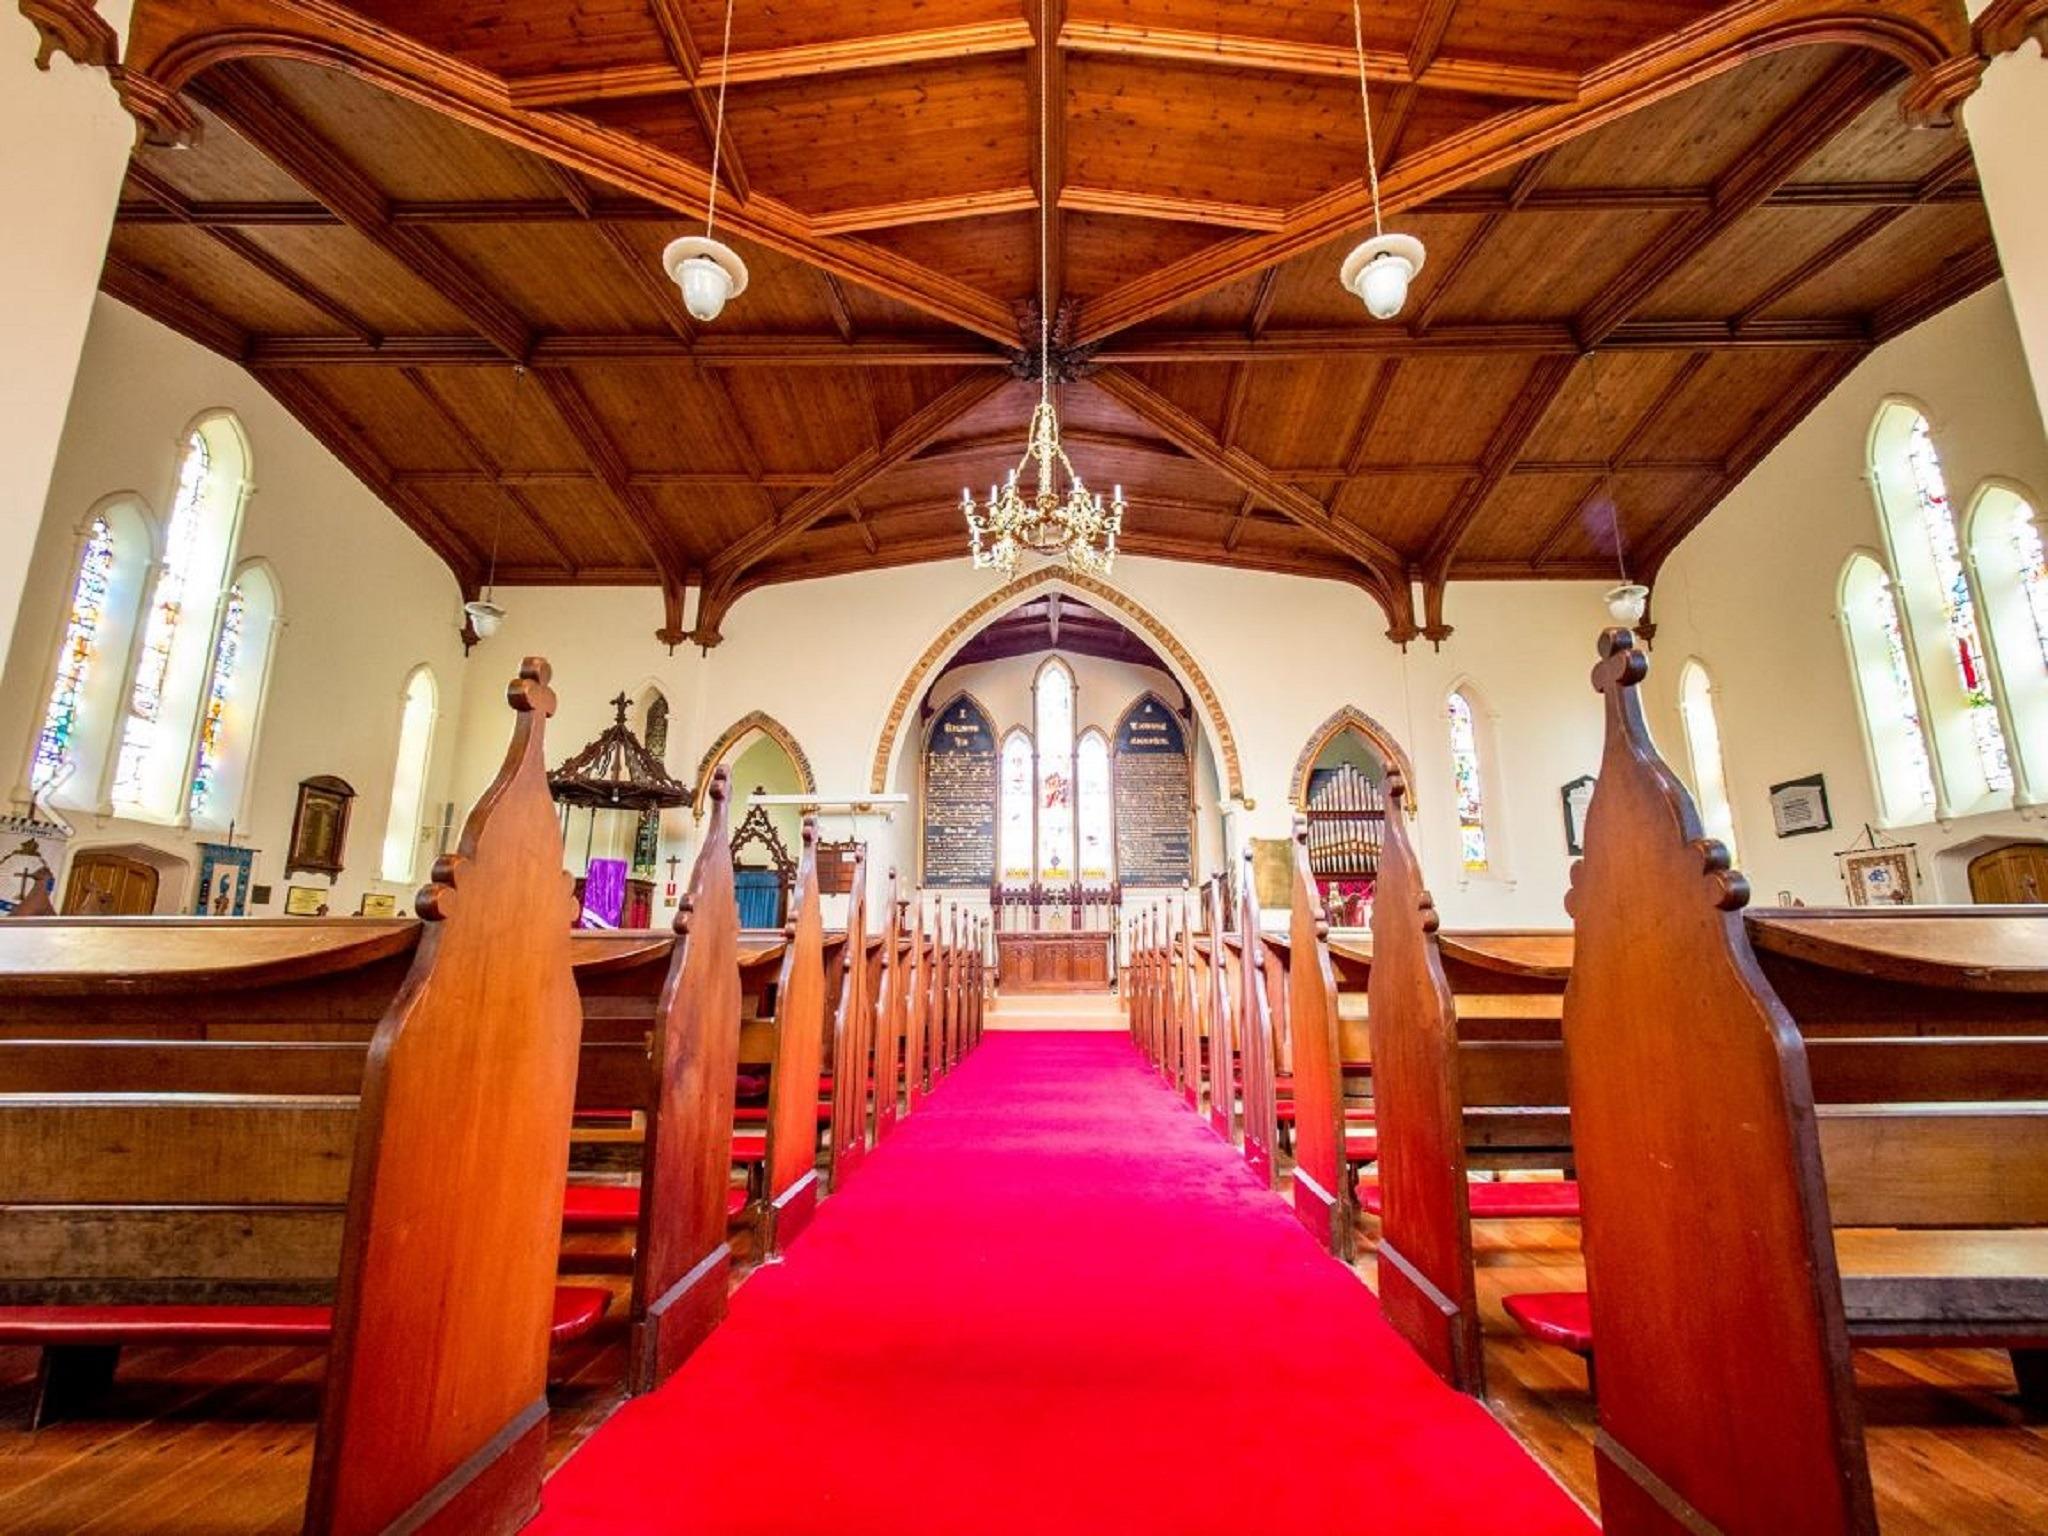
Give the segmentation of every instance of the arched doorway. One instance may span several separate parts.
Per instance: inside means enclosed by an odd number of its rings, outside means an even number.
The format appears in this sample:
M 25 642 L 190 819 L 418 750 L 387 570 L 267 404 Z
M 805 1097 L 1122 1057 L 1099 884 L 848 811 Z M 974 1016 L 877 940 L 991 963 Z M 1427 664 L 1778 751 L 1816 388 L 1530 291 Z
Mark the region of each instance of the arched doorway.
M 1389 771 L 1399 771 L 1409 788 L 1408 809 L 1413 812 L 1413 775 L 1406 753 L 1385 729 L 1360 710 L 1347 706 L 1334 713 L 1313 733 L 1297 760 L 1290 799 L 1307 821 L 1310 867 L 1320 889 L 1333 927 L 1363 927 L 1368 920 L 1384 835 Z
M 1968 863 L 1967 872 L 1971 901 L 1980 904 L 2036 904 L 2048 901 L 2048 841 L 2016 841 L 1977 855 Z
M 768 803 L 766 798 L 814 793 L 816 788 L 807 755 L 791 733 L 768 715 L 756 711 L 725 730 L 700 762 L 694 806 L 703 815 L 712 777 L 720 766 L 728 766 L 732 788 L 732 851 L 741 925 L 750 928 L 776 928 L 784 922 L 801 849 L 802 812 L 798 804 Z

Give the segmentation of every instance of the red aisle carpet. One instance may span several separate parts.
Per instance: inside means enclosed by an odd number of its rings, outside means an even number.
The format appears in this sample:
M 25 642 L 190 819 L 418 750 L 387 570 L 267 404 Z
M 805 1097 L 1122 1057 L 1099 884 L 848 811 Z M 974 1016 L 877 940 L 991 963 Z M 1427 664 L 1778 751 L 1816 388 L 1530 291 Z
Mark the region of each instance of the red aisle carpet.
M 630 1403 L 549 1481 L 538 1531 L 995 1536 L 999 1533 L 1413 1533 L 1502 1536 L 1592 1532 L 1593 1526 L 1478 1404 L 1440 1385 L 1381 1322 L 1367 1288 L 1317 1249 L 1281 1203 L 1151 1074 L 1123 1036 L 993 1035 L 822 1210 L 783 1265 L 759 1271 L 737 1293 L 729 1321 L 661 1393 Z

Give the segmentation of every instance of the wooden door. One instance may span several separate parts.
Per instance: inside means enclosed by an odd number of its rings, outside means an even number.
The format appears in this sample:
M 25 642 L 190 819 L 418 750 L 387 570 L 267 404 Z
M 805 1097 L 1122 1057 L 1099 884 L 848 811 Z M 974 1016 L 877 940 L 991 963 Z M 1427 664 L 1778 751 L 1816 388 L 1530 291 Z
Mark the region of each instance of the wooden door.
M 155 911 L 159 881 L 159 871 L 149 864 L 116 853 L 82 852 L 72 862 L 63 907 L 64 914 L 146 915 Z
M 1973 902 L 1980 904 L 2030 904 L 2048 901 L 2048 842 L 2013 843 L 1980 856 L 1967 867 Z

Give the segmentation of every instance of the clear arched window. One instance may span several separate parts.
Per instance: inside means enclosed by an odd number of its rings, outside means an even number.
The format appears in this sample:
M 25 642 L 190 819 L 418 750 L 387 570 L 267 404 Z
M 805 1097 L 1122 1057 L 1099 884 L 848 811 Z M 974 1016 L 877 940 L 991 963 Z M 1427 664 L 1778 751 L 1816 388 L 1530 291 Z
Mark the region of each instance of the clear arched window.
M 2011 742 L 2024 767 L 2031 796 L 2038 801 L 2048 789 L 2048 552 L 2044 552 L 2042 513 L 2015 489 L 1993 483 L 1978 492 L 1967 519 L 1968 556 L 1982 599 L 1985 634 L 2011 728 Z
M 1091 728 L 1081 736 L 1076 755 L 1076 803 L 1079 849 L 1076 868 L 1082 881 L 1107 882 L 1112 878 L 1114 865 L 1111 760 L 1108 738 L 1100 730 Z
M 1055 658 L 1041 666 L 1034 684 L 1035 738 L 1038 758 L 1037 815 L 1038 878 L 1045 883 L 1064 883 L 1073 880 L 1076 861 L 1075 842 L 1074 729 L 1075 707 L 1073 674 Z
M 169 821 L 186 809 L 200 713 L 226 603 L 225 580 L 234 545 L 247 477 L 247 457 L 238 427 L 227 417 L 212 417 L 193 429 L 187 439 L 139 649 L 134 660 L 111 795 L 117 813 Z
M 272 640 L 280 618 L 277 588 L 266 567 L 254 561 L 238 572 L 225 600 L 201 711 L 188 806 L 194 825 L 224 826 L 237 819 L 267 682 Z
M 1883 819 L 1893 825 L 1930 820 L 1936 808 L 1932 768 L 1891 582 L 1881 565 L 1869 555 L 1858 552 L 1846 563 L 1840 587 L 1840 612 Z
M 437 686 L 431 669 L 423 665 L 415 668 L 406 681 L 388 817 L 382 852 L 381 877 L 389 882 L 414 880 L 421 831 L 438 698 Z
M 1735 833 L 1724 756 L 1712 681 L 1707 669 L 1696 660 L 1689 660 L 1680 672 L 1679 700 L 1697 807 L 1705 833 L 1725 844 L 1732 860 L 1736 850 Z
M 1007 885 L 1027 885 L 1032 881 L 1034 865 L 1033 809 L 1034 754 L 1031 738 L 1024 730 L 1013 730 L 1003 741 L 999 795 L 999 861 L 1001 881 Z
M 28 781 L 37 800 L 78 808 L 96 808 L 111 733 L 119 713 L 122 671 L 152 553 L 147 513 L 131 498 L 113 498 L 94 510 L 80 531 L 79 552 L 65 602 L 42 720 L 31 746 Z
M 1463 689 L 1450 693 L 1446 705 L 1461 863 L 1465 870 L 1480 873 L 1490 869 L 1483 776 L 1477 715 L 1470 695 Z
M 1927 419 L 1910 406 L 1895 401 L 1882 409 L 1872 438 L 1872 471 L 1901 609 L 1908 656 L 1917 669 L 1936 764 L 1952 811 L 1973 811 L 1986 796 L 2010 791 L 2013 777 L 1980 627 L 1976 598 L 1959 546 L 1957 523 Z

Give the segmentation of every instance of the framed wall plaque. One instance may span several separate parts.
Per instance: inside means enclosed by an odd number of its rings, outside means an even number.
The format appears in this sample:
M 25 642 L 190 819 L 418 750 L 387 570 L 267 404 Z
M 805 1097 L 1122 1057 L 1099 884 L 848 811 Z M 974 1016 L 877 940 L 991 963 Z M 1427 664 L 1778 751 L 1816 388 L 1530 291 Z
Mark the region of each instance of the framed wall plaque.
M 1775 834 L 1780 839 L 1830 830 L 1832 825 L 1823 774 L 1809 776 L 1772 785 L 1769 792 Z
M 301 781 L 285 865 L 286 877 L 302 871 L 337 876 L 343 871 L 348 828 L 355 791 L 345 780 L 324 774 Z
M 398 898 L 395 894 L 370 892 L 363 895 L 358 915 L 367 917 L 388 918 L 398 916 L 397 907 Z
M 322 917 L 329 914 L 328 899 L 329 891 L 318 886 L 287 886 L 284 910 L 287 916 Z

